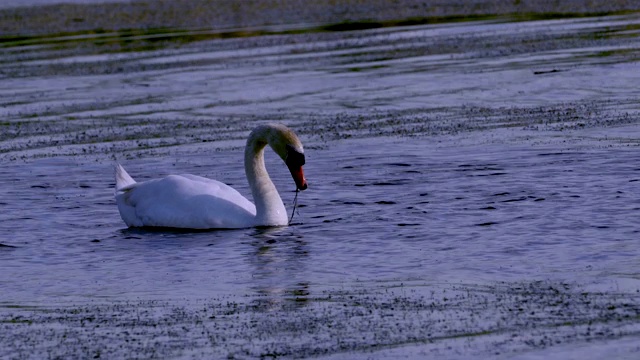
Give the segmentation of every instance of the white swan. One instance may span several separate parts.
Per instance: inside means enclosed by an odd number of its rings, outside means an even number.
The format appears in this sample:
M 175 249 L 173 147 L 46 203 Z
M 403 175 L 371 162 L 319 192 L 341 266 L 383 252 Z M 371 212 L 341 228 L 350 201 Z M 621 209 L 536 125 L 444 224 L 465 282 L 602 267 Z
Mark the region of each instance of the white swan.
M 227 228 L 244 228 L 258 226 L 279 226 L 289 224 L 286 210 L 278 192 L 267 172 L 264 163 L 264 149 L 267 144 L 283 159 L 290 171 L 298 190 L 305 190 L 307 186 L 302 167 L 305 162 L 302 144 L 293 131 L 281 124 L 270 124 L 256 127 L 250 134 L 246 144 L 244 161 L 246 176 L 250 186 L 255 205 L 231 187 L 221 182 L 194 175 L 170 175 L 164 178 L 140 182 L 135 182 L 119 163 L 115 168 L 116 186 L 115 197 L 121 217 L 129 227 L 140 227 L 144 226 L 198 229 Z

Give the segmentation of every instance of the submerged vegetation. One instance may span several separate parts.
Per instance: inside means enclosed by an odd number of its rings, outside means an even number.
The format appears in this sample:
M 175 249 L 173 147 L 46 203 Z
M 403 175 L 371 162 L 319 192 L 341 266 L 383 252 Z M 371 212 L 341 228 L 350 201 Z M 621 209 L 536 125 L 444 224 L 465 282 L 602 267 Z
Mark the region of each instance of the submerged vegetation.
M 403 346 L 421 346 L 424 354 L 450 353 L 451 346 L 478 357 L 500 354 L 505 355 L 578 341 L 616 340 L 640 335 L 640 295 L 610 292 L 589 292 L 569 284 L 537 281 L 528 283 L 503 283 L 488 286 L 468 285 L 445 286 L 409 283 L 398 286 L 375 285 L 369 290 L 326 291 L 318 297 L 300 293 L 282 298 L 263 297 L 206 299 L 176 302 L 166 301 L 135 301 L 75 306 L 47 306 L 21 309 L 14 307 L 8 312 L 0 307 L 0 329 L 4 335 L 0 341 L 0 355 L 12 357 L 28 356 L 81 356 L 103 354 L 113 357 L 127 356 L 134 353 L 143 358 L 192 357 L 212 356 L 233 358 L 304 357 L 347 353 L 360 352 L 364 357 L 379 356 Z M 43 347 L 44 342 L 60 344 L 55 348 Z

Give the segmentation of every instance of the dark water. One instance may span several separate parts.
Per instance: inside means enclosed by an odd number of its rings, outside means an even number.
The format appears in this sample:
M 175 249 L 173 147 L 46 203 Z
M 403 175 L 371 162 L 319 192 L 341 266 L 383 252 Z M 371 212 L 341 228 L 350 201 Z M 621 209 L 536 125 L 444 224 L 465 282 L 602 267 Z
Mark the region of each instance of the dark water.
M 0 4 L 0 8 L 10 8 L 30 6 L 48 5 L 59 4 L 67 4 L 71 3 L 80 4 L 92 4 L 114 2 L 126 2 L 129 0 L 3 0 Z
M 349 292 L 411 284 L 419 295 L 453 285 L 488 286 L 537 282 L 567 283 L 586 291 L 634 294 L 640 289 L 640 196 L 640 139 L 638 130 L 640 21 L 637 16 L 525 22 L 481 22 L 389 28 L 343 33 L 312 33 L 224 39 L 179 43 L 185 34 L 177 31 L 158 44 L 148 42 L 151 35 L 132 35 L 112 44 L 99 38 L 47 39 L 8 47 L 2 57 L 0 143 L 0 207 L 0 303 L 6 306 L 101 303 L 146 300 L 193 301 L 227 296 L 270 299 L 276 304 L 292 297 L 309 299 L 340 290 Z M 282 121 L 298 131 L 306 147 L 309 189 L 300 195 L 300 208 L 293 227 L 202 232 L 184 232 L 125 229 L 113 200 L 113 163 L 120 161 L 137 181 L 173 173 L 192 173 L 222 180 L 249 194 L 240 162 L 244 138 L 252 127 L 264 121 Z M 290 212 L 294 184 L 282 164 L 271 155 L 267 164 Z M 389 356 L 420 356 L 425 344 L 386 351 Z M 626 324 L 625 334 L 638 334 L 637 318 Z M 565 345 L 563 354 L 581 353 Z M 544 356 L 545 345 L 531 356 Z
M 329 149 L 310 150 L 307 171 L 311 188 L 300 195 L 300 208 L 295 227 L 187 233 L 125 229 L 113 201 L 113 181 L 110 167 L 55 158 L 13 165 L 2 179 L 9 189 L 3 197 L 2 243 L 17 247 L 1 249 L 2 264 L 9 276 L 2 278 L 3 300 L 10 303 L 45 303 L 53 297 L 58 301 L 96 298 L 142 298 L 205 297 L 217 295 L 292 292 L 300 286 L 311 292 L 361 283 L 392 281 L 463 282 L 479 283 L 531 279 L 558 279 L 590 284 L 614 279 L 624 284 L 638 278 L 637 218 L 640 208 L 637 192 L 640 153 L 631 149 L 553 152 L 557 149 L 491 146 L 456 148 L 426 144 L 426 139 L 407 141 L 378 140 L 334 145 Z M 238 167 L 239 151 L 191 159 L 177 166 L 158 159 L 129 162 L 130 171 L 139 179 L 175 172 L 190 172 L 226 179 L 247 194 L 248 190 Z M 288 173 L 273 169 L 290 211 L 293 197 Z
M 637 188 L 640 179 L 639 154 L 637 150 L 617 149 L 558 152 L 555 148 L 494 145 L 457 147 L 430 144 L 428 139 L 397 140 L 376 138 L 330 145 L 330 149 L 309 150 L 307 172 L 311 188 L 300 195 L 300 208 L 293 227 L 274 229 L 256 229 L 190 233 L 125 229 L 113 200 L 113 183 L 110 166 L 59 159 L 48 159 L 5 166 L 2 224 L 3 243 L 14 247 L 1 249 L 2 262 L 6 276 L 2 280 L 5 303 L 36 303 L 104 297 L 116 299 L 204 297 L 230 294 L 291 293 L 300 287 L 311 293 L 337 287 L 389 281 L 465 282 L 480 283 L 529 279 L 551 279 L 589 284 L 614 282 L 622 287 L 638 285 L 638 226 L 636 218 L 640 210 Z M 142 179 L 161 174 L 191 172 L 225 179 L 248 194 L 238 162 L 242 151 L 228 151 L 181 159 L 179 165 L 156 159 L 135 160 L 127 164 L 133 176 Z M 290 211 L 294 188 L 285 170 L 272 158 L 272 171 Z

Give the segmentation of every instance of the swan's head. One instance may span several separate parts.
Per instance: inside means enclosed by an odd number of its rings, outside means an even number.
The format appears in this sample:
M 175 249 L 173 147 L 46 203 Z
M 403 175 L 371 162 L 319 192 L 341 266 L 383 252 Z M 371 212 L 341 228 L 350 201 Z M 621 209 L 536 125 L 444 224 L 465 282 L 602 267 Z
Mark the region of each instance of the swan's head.
M 283 159 L 288 167 L 295 182 L 298 190 L 303 190 L 307 189 L 307 184 L 302 167 L 305 163 L 305 157 L 303 152 L 297 149 L 288 143 L 286 146 L 286 155 Z
M 307 187 L 307 182 L 304 175 L 303 166 L 305 163 L 305 157 L 303 147 L 301 142 L 295 133 L 291 130 L 283 125 L 271 125 L 276 130 L 275 135 L 269 142 L 272 148 L 282 159 L 288 167 L 295 182 L 298 190 L 305 190 Z

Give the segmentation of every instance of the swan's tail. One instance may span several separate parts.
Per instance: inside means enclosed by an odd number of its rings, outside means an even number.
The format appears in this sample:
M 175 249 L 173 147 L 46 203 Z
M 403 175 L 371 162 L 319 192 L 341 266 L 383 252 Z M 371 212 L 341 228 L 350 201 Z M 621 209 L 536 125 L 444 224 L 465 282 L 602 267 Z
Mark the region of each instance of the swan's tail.
M 116 164 L 115 167 L 116 192 L 121 190 L 126 187 L 136 183 L 136 182 L 126 171 L 120 164 Z

